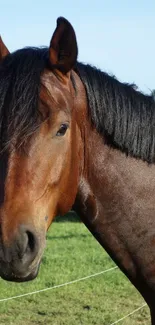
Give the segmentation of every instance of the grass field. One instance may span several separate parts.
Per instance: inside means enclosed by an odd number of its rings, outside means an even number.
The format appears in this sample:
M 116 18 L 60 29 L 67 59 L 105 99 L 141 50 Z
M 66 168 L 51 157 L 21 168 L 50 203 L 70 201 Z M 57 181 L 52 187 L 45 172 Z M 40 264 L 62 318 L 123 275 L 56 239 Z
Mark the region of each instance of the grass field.
M 55 325 L 109 325 L 140 306 L 145 302 L 143 300 L 119 269 L 80 282 L 63 287 L 29 296 L 3 302 L 0 302 L 0 324 L 12 325 L 30 325 L 34 324 Z M 52 225 L 48 234 L 47 245 L 39 275 L 37 279 L 31 282 L 20 284 L 11 283 L 0 280 L 0 299 L 25 293 L 41 289 L 71 281 L 109 268 L 115 265 L 113 262 L 81 222 L 71 222 L 64 220 L 64 222 L 54 222 Z M 126 325 L 144 325 L 149 324 L 149 312 L 146 306 L 143 309 L 119 323 Z

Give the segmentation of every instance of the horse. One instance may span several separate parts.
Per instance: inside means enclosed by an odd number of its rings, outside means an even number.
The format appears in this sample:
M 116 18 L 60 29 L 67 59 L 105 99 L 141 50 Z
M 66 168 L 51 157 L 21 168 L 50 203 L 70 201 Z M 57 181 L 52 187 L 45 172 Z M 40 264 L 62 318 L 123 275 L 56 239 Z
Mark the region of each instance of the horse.
M 19 282 L 32 280 L 37 276 L 45 247 L 47 230 L 57 215 L 63 215 L 72 209 L 76 212 L 92 234 L 107 252 L 143 297 L 150 309 L 152 325 L 155 325 L 155 163 L 155 103 L 153 96 L 143 94 L 133 85 L 122 83 L 114 77 L 88 64 L 84 64 L 78 61 L 78 49 L 75 31 L 70 22 L 63 17 L 59 17 L 49 47 L 43 47 L 37 48 L 27 47 L 11 53 L 0 38 L 0 276 L 5 280 Z

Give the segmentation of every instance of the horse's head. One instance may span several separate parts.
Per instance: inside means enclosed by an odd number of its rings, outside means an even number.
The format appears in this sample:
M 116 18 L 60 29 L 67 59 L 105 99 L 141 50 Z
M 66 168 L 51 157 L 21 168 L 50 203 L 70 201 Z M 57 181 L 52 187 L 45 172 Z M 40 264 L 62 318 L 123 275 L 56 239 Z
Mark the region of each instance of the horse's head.
M 74 31 L 70 23 L 62 18 L 58 18 L 57 27 L 51 40 L 49 49 L 38 49 L 28 48 L 10 54 L 0 38 L 0 144 L 1 148 L 0 165 L 0 274 L 2 278 L 14 281 L 26 281 L 36 277 L 45 245 L 46 232 L 52 221 L 56 215 L 65 214 L 72 206 L 76 197 L 80 165 L 80 156 L 81 146 L 80 133 L 76 122 L 74 104 L 76 93 L 71 71 L 76 62 L 77 56 L 77 45 Z

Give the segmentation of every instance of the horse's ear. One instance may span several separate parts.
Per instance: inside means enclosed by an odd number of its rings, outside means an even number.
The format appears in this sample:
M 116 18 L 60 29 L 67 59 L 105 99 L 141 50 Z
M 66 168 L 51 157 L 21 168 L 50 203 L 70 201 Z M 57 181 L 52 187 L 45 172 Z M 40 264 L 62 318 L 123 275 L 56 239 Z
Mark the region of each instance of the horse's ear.
M 77 58 L 78 51 L 76 37 L 74 30 L 72 26 L 65 18 L 61 17 L 60 16 L 57 20 L 57 26 L 51 39 L 49 52 L 50 64 L 56 68 L 58 70 L 64 74 L 67 74 L 74 66 L 76 62 Z
M 1 36 L 0 37 L 0 60 L 10 53 L 9 51 L 3 42 Z

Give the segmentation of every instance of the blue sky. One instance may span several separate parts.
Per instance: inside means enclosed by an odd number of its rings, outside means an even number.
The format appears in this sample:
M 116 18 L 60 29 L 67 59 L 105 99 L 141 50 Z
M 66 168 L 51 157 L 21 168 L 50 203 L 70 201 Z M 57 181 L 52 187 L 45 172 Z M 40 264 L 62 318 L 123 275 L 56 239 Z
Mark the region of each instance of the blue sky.
M 30 0 L 23 1 L 21 0 L 0 0 L 0 33 L 9 50 L 12 51 L 25 46 L 33 46 L 48 45 L 56 24 L 57 17 L 63 16 L 71 22 L 75 30 L 77 37 L 79 52 L 79 60 L 84 62 L 93 64 L 105 71 L 114 74 L 121 81 L 136 83 L 142 91 L 148 93 L 150 89 L 155 88 L 155 0 L 150 0 L 146 1 L 142 0 L 132 0 L 128 1 L 124 0 L 94 0 L 80 0 L 76 1 L 62 0 Z

